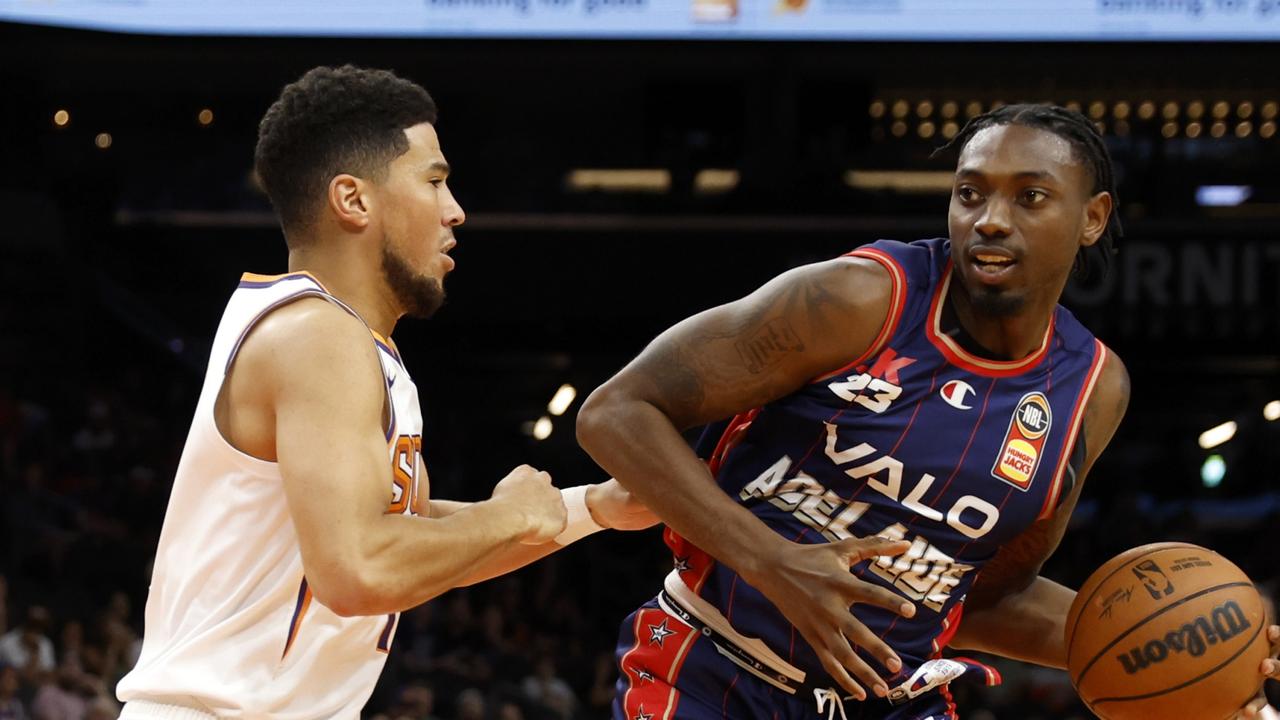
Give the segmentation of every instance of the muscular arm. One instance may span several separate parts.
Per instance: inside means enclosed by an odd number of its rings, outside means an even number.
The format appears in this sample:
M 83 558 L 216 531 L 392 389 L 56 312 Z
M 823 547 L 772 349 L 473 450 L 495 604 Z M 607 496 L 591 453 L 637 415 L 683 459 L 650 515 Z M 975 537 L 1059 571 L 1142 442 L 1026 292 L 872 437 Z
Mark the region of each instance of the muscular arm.
M 718 488 L 705 464 L 696 457 L 679 434 L 681 430 L 746 411 L 788 394 L 814 378 L 835 369 L 862 353 L 873 341 L 888 313 L 891 287 L 887 272 L 871 260 L 841 259 L 798 268 L 780 276 L 746 298 L 695 315 L 662 333 L 632 362 L 590 396 L 579 413 L 577 429 L 581 446 L 601 465 L 676 531 L 753 582 L 759 562 L 783 542 L 779 536 Z
M 408 609 L 460 584 L 486 556 L 514 547 L 531 533 L 555 535 L 537 527 L 540 519 L 519 498 L 501 497 L 470 505 L 437 520 L 387 513 L 391 500 L 391 468 L 382 424 L 385 396 L 378 356 L 362 323 L 323 300 L 301 300 L 274 312 L 257 326 L 242 347 L 228 381 L 245 391 L 236 394 L 246 403 L 259 402 L 270 420 L 263 433 L 274 432 L 274 452 L 283 480 L 290 513 L 297 532 L 306 576 L 316 599 L 339 615 L 373 615 Z
M 1087 454 L 1084 465 L 1070 494 L 1051 518 L 1039 521 L 1013 541 L 1003 546 L 983 569 L 968 597 L 960 627 L 951 646 L 978 650 L 1051 667 L 1065 668 L 1064 623 L 1076 592 L 1037 574 L 1061 541 L 1079 497 L 1088 471 L 1110 441 L 1126 409 L 1129 397 L 1129 379 L 1123 364 L 1116 355 L 1109 353 L 1086 411 L 1084 429 Z
M 856 579 L 848 570 L 854 564 L 873 557 L 903 553 L 909 544 L 874 538 L 853 538 L 829 544 L 801 545 L 787 541 L 719 489 L 709 471 L 682 440 L 679 430 L 739 413 L 787 395 L 813 379 L 838 369 L 870 348 L 888 316 L 892 289 L 888 273 L 871 260 L 841 259 L 795 269 L 779 277 L 744 299 L 706 311 L 678 324 L 655 339 L 640 356 L 592 394 L 578 415 L 578 439 L 588 453 L 673 529 L 734 570 L 769 599 L 811 645 L 828 673 L 855 697 L 865 698 L 867 689 L 883 696 L 888 686 L 852 649 L 851 643 L 863 647 L 894 673 L 902 664 L 892 649 L 854 617 L 849 607 L 856 603 L 870 603 L 910 617 L 915 609 L 894 592 Z

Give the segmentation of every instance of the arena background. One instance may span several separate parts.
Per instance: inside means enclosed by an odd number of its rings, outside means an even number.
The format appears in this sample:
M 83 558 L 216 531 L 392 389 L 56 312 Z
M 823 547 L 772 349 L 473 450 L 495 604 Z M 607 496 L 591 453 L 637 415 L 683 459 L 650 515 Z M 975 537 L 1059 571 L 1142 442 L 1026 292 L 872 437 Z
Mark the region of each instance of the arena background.
M 250 172 L 256 122 L 282 86 L 313 65 L 349 62 L 394 69 L 426 86 L 441 105 L 440 136 L 455 171 L 450 182 L 466 210 L 446 307 L 431 322 L 404 322 L 395 335 L 424 399 L 426 459 L 434 497 L 480 500 L 512 465 L 529 461 L 568 486 L 603 477 L 573 441 L 573 418 L 582 398 L 662 329 L 698 309 L 740 296 L 786 268 L 832 256 L 879 237 L 910 239 L 945 234 L 949 159 L 929 156 L 974 111 L 1017 100 L 1074 103 L 1104 126 L 1118 167 L 1125 237 L 1109 280 L 1069 291 L 1067 305 L 1127 360 L 1134 386 L 1128 417 L 1090 478 L 1072 530 L 1044 572 L 1073 587 L 1113 553 L 1141 543 L 1177 539 L 1209 545 L 1231 557 L 1272 593 L 1280 576 L 1280 180 L 1277 176 L 1280 50 L 1269 42 L 897 41 L 293 37 L 131 34 L 0 22 L 0 524 L 0 634 L 28 629 L 49 638 L 59 669 L 43 675 L 0 669 L 0 719 L 19 702 L 35 718 L 115 717 L 111 690 L 136 653 L 150 562 L 216 321 L 241 272 L 280 273 L 286 260 L 282 238 Z M 620 618 L 654 593 L 670 562 L 655 531 L 599 535 L 513 576 L 442 597 L 405 615 L 367 716 L 477 720 L 568 720 L 605 717 L 615 675 L 611 655 Z M 1085 718 L 1064 674 L 1001 662 L 1005 685 L 980 691 L 956 688 L 962 716 L 974 720 Z M 547 403 L 564 383 L 578 395 L 562 416 L 550 416 Z M 1235 436 L 1206 450 L 1200 433 L 1229 421 Z M 0 2 L 0 12 L 47 4 Z

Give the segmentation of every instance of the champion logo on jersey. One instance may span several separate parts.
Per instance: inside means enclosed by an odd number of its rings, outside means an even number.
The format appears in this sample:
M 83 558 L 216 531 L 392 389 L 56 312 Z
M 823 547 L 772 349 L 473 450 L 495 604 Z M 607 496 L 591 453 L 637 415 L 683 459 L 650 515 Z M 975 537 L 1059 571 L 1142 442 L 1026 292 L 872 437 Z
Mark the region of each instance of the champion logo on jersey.
M 1051 425 L 1051 409 L 1047 399 L 1040 391 L 1025 394 L 1020 400 L 1010 421 L 1005 440 L 992 471 L 992 475 L 1024 491 L 1029 489 Z
M 966 398 L 976 395 L 975 389 L 967 383 L 961 380 L 953 380 L 946 383 L 940 390 L 940 395 L 947 404 L 955 408 L 962 410 L 967 410 L 972 409 L 972 405 L 966 403 Z

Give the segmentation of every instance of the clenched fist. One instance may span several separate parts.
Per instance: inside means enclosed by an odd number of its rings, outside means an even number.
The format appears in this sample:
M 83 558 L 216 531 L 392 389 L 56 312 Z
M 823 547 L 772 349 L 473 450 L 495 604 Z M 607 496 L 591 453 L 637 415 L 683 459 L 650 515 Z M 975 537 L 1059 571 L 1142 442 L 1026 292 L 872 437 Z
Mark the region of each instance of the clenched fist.
M 550 541 L 565 529 L 567 520 L 566 509 L 559 489 L 552 485 L 550 475 L 527 465 L 520 465 L 513 470 L 496 485 L 491 499 L 511 508 L 513 518 L 522 523 L 527 530 L 519 536 L 522 544 L 539 545 Z

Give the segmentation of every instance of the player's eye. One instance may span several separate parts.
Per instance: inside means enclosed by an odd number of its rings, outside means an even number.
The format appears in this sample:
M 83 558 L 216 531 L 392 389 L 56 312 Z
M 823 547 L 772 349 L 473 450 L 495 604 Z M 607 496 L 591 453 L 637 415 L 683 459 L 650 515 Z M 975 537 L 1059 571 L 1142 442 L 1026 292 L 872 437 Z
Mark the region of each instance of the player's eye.
M 981 197 L 977 190 L 969 186 L 962 186 L 956 189 L 956 197 L 963 203 L 971 203 L 979 201 Z
M 1040 204 L 1048 198 L 1048 194 L 1041 190 L 1033 189 L 1029 189 L 1024 191 L 1022 195 L 1023 201 L 1028 204 Z

